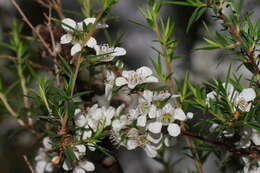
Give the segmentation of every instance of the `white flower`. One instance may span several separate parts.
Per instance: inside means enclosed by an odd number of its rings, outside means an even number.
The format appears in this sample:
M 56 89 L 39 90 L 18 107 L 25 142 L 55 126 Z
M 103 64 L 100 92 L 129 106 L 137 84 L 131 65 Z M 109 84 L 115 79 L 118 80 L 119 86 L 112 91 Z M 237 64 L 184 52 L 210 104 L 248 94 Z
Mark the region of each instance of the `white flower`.
M 46 150 L 44 148 L 40 148 L 35 158 L 36 163 L 35 168 L 36 172 L 39 173 L 52 172 L 54 170 L 54 166 L 53 164 L 46 153 Z
M 76 110 L 75 108 L 74 117 L 74 121 L 77 127 L 83 127 L 87 124 L 87 120 L 86 115 L 80 110 L 82 109 L 77 108 Z
M 188 112 L 187 114 L 187 118 L 190 119 L 192 119 L 194 115 L 192 112 Z
M 120 119 L 114 119 L 112 123 L 112 128 L 115 132 L 119 132 L 122 129 L 126 128 L 126 126 L 133 123 L 133 121 L 137 119 L 138 118 L 138 114 L 136 110 L 132 109 L 130 110 L 128 115 L 122 115 L 118 118 Z
M 139 147 L 143 148 L 148 156 L 154 158 L 152 157 L 156 157 L 158 153 L 157 152 L 157 151 L 161 146 L 160 142 L 162 138 L 161 134 L 158 138 L 154 138 L 148 133 L 144 133 L 141 131 L 135 128 L 131 128 L 129 131 L 127 136 L 128 138 L 126 142 L 126 146 L 128 150 L 132 150 L 138 147 Z
M 49 137 L 44 137 L 43 140 L 43 148 L 39 148 L 38 152 L 35 158 L 36 163 L 35 168 L 35 169 L 38 173 L 51 172 L 54 170 L 54 166 L 50 158 L 46 153 L 52 149 L 52 142 Z
M 176 121 L 174 120 L 178 120 L 182 121 L 186 120 L 186 116 L 182 109 L 180 108 L 178 108 L 174 109 L 170 104 L 166 104 L 162 109 L 158 110 L 157 116 L 154 122 L 150 122 L 147 127 L 148 130 L 153 133 L 158 134 L 156 133 L 161 133 L 161 130 L 163 126 L 167 126 L 167 128 L 169 135 L 174 136 L 174 137 L 179 135 L 180 133 L 180 128 L 178 124 L 172 122 Z
M 65 160 L 62 166 L 63 169 L 67 171 L 73 170 L 73 173 L 86 173 L 88 171 L 94 171 L 95 169 L 95 167 L 93 163 L 89 161 L 85 160 L 81 160 L 82 157 L 85 156 L 86 151 L 86 147 L 83 145 L 76 145 L 74 148 L 74 153 L 78 161 L 77 162 L 76 166 L 73 167 L 71 163 L 67 160 Z
M 181 133 L 181 129 L 179 125 L 174 123 L 172 123 L 168 125 L 167 130 L 170 136 L 176 137 L 177 136 Z
M 122 77 L 118 77 L 116 80 L 116 86 L 118 86 L 129 85 L 127 86 L 131 89 L 133 89 L 138 85 L 145 83 L 149 83 L 158 82 L 158 79 L 156 77 L 152 76 L 152 70 L 149 68 L 144 66 L 134 71 L 123 71 L 122 73 Z
M 241 93 L 240 92 L 234 100 L 235 107 L 236 105 L 241 111 L 245 112 L 249 112 L 251 108 L 251 104 L 250 102 L 254 100 L 256 97 L 256 92 L 251 88 L 246 88 L 248 89 L 243 89 Z
M 107 62 L 111 61 L 117 56 L 122 56 L 126 54 L 126 50 L 123 48 L 119 47 L 113 48 L 115 47 L 109 47 L 108 43 L 103 45 L 95 45 L 94 48 L 96 52 L 97 57 L 98 55 L 97 59 L 102 62 Z
M 243 128 L 240 132 L 240 141 L 236 142 L 235 145 L 239 148 L 246 148 L 250 147 L 251 143 L 251 140 L 250 140 L 252 133 L 252 129 L 247 127 L 245 128 Z
M 66 18 L 62 20 L 62 27 L 66 32 L 67 30 L 67 34 L 65 34 L 61 37 L 60 42 L 61 44 L 65 44 L 72 43 L 73 47 L 71 49 L 71 56 L 73 56 L 80 52 L 83 48 L 83 47 L 87 46 L 91 48 L 95 48 L 94 47 L 97 43 L 98 42 L 94 39 L 96 38 L 91 37 L 85 42 L 83 41 L 83 37 L 76 36 L 78 31 L 80 33 L 84 32 L 83 31 L 83 23 L 84 22 L 86 25 L 92 24 L 95 22 L 94 18 L 88 18 L 84 20 L 85 21 L 78 23 L 77 23 L 73 20 L 69 18 Z
M 116 112 L 114 108 L 112 107 L 107 107 L 109 108 L 103 107 L 99 108 L 97 104 L 94 104 L 88 111 L 87 115 L 88 123 L 87 121 L 89 128 L 90 126 L 92 130 L 95 131 L 97 130 L 99 125 L 103 125 L 103 127 L 106 127 L 111 124 L 111 120 L 115 114 Z
M 260 171 L 260 160 L 258 159 L 251 159 L 251 160 L 245 157 L 242 157 L 242 159 L 245 165 L 244 166 L 243 171 L 238 171 L 238 173 L 259 173 Z
M 251 88 L 243 89 L 241 93 L 240 93 L 237 91 L 235 89 L 233 85 L 228 83 L 227 85 L 227 87 L 225 83 L 221 84 L 225 87 L 226 86 L 226 92 L 228 99 L 232 102 L 235 107 L 234 108 L 235 111 L 237 107 L 241 111 L 245 112 L 249 112 L 251 108 L 251 101 L 253 101 L 256 97 L 256 92 Z M 216 99 L 217 94 L 215 93 L 217 92 L 213 91 L 209 93 L 208 92 L 206 99 L 206 104 L 209 105 L 209 101 L 212 100 Z
M 44 137 L 43 140 L 43 145 L 45 150 L 51 150 L 52 148 L 52 143 L 49 137 Z

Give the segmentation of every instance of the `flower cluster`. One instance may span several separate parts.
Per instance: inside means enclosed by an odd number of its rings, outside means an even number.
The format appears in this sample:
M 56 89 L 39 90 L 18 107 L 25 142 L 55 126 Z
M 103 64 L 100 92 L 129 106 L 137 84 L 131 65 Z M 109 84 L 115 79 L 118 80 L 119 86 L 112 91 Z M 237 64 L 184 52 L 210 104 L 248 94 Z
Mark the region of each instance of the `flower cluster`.
M 36 169 L 38 173 L 51 172 L 54 170 L 54 165 L 56 158 L 57 157 L 55 157 L 57 153 L 52 153 L 52 157 L 50 157 L 47 153 L 52 150 L 52 143 L 49 137 L 44 137 L 43 140 L 43 147 L 39 148 L 38 152 L 35 158 L 36 163 L 35 168 Z

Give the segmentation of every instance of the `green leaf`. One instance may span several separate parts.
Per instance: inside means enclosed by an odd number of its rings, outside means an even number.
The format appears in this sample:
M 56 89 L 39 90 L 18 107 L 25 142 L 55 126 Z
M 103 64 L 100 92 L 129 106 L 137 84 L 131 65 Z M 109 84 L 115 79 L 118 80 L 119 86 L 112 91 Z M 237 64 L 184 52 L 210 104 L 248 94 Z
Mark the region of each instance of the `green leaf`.
M 64 153 L 67 159 L 73 162 L 74 161 L 76 160 L 76 157 L 74 153 L 72 148 L 71 147 L 67 147 L 66 149 L 65 147 Z
M 208 50 L 222 48 L 224 47 L 220 44 L 214 41 L 210 40 L 206 38 L 203 39 L 208 43 L 208 45 L 204 45 L 196 47 L 195 50 Z
M 192 25 L 193 24 L 197 21 L 199 20 L 199 19 L 204 13 L 207 9 L 207 7 L 199 7 L 201 8 L 196 8 L 193 13 L 191 17 L 189 19 L 188 24 L 186 30 L 187 33 L 190 29 L 190 28 Z
M 165 1 L 164 3 L 176 5 L 187 6 L 192 6 L 196 7 L 196 6 L 188 2 L 178 1 Z

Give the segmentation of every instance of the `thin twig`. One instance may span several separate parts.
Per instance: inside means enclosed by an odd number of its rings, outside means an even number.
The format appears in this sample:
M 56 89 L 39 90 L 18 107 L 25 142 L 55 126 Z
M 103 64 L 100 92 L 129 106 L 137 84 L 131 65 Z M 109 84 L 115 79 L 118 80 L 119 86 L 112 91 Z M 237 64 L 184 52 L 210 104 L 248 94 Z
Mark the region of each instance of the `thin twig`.
M 197 151 L 196 147 L 193 147 L 193 145 L 189 137 L 185 135 L 184 134 L 184 138 L 185 142 L 190 149 L 194 158 L 193 158 L 195 162 L 195 164 L 200 173 L 204 173 L 202 165 L 199 159 L 198 151 Z M 185 128 L 183 122 L 181 125 L 183 130 L 185 131 Z
M 217 146 L 221 146 L 228 150 L 229 151 L 235 154 L 247 156 L 252 158 L 256 158 L 258 159 L 260 158 L 260 154 L 259 151 L 256 150 L 244 149 L 235 148 L 235 147 L 223 142 L 224 141 L 216 141 L 212 139 L 201 136 L 195 133 L 191 132 L 187 130 L 182 129 L 182 134 L 188 136 L 193 137 L 197 139 L 201 140 L 210 144 L 216 145 Z
M 47 21 L 47 25 L 51 39 L 52 46 L 54 57 L 53 56 L 54 61 L 53 59 L 54 66 L 54 70 L 56 81 L 57 88 L 58 87 L 62 86 L 61 85 L 60 76 L 60 71 L 58 66 L 57 55 L 58 52 L 56 50 L 56 44 L 54 35 L 51 24 L 52 13 L 52 9 L 53 8 L 49 7 L 49 12 L 48 17 L 46 14 L 45 16 L 48 22 Z
M 15 118 L 20 126 L 25 127 L 25 124 L 22 119 L 20 119 L 18 115 L 14 110 L 9 103 L 7 99 L 3 93 L 0 93 L 0 98 L 2 101 L 5 107 L 12 117 L 13 116 Z
M 23 157 L 27 165 L 31 172 L 32 173 L 37 173 L 33 168 L 26 155 L 23 155 Z
M 12 3 L 18 11 L 25 23 L 29 26 L 39 39 L 40 41 L 49 53 L 51 55 L 53 54 L 52 50 L 50 48 L 43 38 L 37 30 L 32 24 L 21 9 L 20 7 L 15 0 L 11 0 Z

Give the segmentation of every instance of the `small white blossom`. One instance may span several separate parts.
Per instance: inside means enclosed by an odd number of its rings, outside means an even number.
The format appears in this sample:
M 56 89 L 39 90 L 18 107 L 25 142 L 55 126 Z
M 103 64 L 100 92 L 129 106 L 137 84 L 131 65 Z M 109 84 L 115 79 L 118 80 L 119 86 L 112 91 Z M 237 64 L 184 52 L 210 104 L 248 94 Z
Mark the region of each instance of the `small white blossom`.
M 85 113 L 82 112 L 81 109 L 77 108 L 76 110 L 75 108 L 74 117 L 74 121 L 77 127 L 84 127 L 87 123 L 87 119 Z
M 120 56 L 122 56 L 126 54 L 126 50 L 124 48 L 118 47 L 109 47 L 108 43 L 103 45 L 95 45 L 94 48 L 96 52 L 97 57 L 98 55 L 97 59 L 102 62 L 107 62 L 112 61 L 115 57 Z
M 86 154 L 86 147 L 83 145 L 76 145 L 75 147 L 74 145 L 73 151 L 77 159 L 77 161 L 76 165 L 72 165 L 69 160 L 65 160 L 62 166 L 63 169 L 67 171 L 73 170 L 73 173 L 86 173 L 88 171 L 94 171 L 95 169 L 95 165 L 91 162 L 87 160 L 82 160 L 82 156 L 83 158 Z
M 91 48 L 94 48 L 95 45 L 97 45 L 97 40 L 96 42 L 95 38 L 91 37 L 85 42 L 84 43 L 83 38 L 76 36 L 76 32 L 83 32 L 83 22 L 87 25 L 92 24 L 95 22 L 94 18 L 88 18 L 86 19 L 82 22 L 77 23 L 73 20 L 69 18 L 66 18 L 62 20 L 62 28 L 68 33 L 66 34 L 65 34 L 61 37 L 60 42 L 61 44 L 65 44 L 72 43 L 73 47 L 71 49 L 71 56 L 73 56 L 75 55 L 83 49 L 83 47 L 87 46 Z
M 157 112 L 157 116 L 154 122 L 150 122 L 147 127 L 148 130 L 153 133 L 161 133 L 161 130 L 163 126 L 167 126 L 167 129 L 170 136 L 174 136 L 175 137 L 179 135 L 181 130 L 180 129 L 179 125 L 173 122 L 176 120 L 184 121 L 187 118 L 185 114 L 181 108 L 178 108 L 174 109 L 168 102 L 163 108 L 158 110 Z
M 41 148 L 39 148 L 38 152 L 35 158 L 36 163 L 35 168 L 35 170 L 39 173 L 52 172 L 54 170 L 54 166 L 50 158 L 46 153 L 52 149 L 52 143 L 49 137 L 44 137 L 43 140 L 43 147 Z
M 251 160 L 247 158 L 243 157 L 242 158 L 242 159 L 245 165 L 244 166 L 243 171 L 239 171 L 236 173 L 259 173 L 260 171 L 260 160 L 258 159 L 259 160 L 255 159 Z
M 245 112 L 249 112 L 251 108 L 251 104 L 252 105 L 250 102 L 254 100 L 256 97 L 256 92 L 251 88 L 246 88 L 248 89 L 243 89 L 241 93 L 237 94 L 237 95 L 234 100 L 235 107 L 236 105 L 241 111 Z
M 158 79 L 156 77 L 152 76 L 152 70 L 149 68 L 144 66 L 134 71 L 123 71 L 122 73 L 122 77 L 118 77 L 116 80 L 116 86 L 121 86 L 126 85 L 131 89 L 133 89 L 138 85 L 145 83 L 149 83 L 158 82 Z
M 229 100 L 233 103 L 234 107 L 234 110 L 235 112 L 237 108 L 243 112 L 249 112 L 251 108 L 252 103 L 251 103 L 256 97 L 256 91 L 255 93 L 254 89 L 250 88 L 243 89 L 242 92 L 237 92 L 232 84 L 227 84 L 227 85 L 224 83 L 222 84 L 224 87 L 226 86 L 226 93 Z M 215 91 L 211 91 L 213 92 L 208 93 L 206 99 L 206 104 L 210 105 L 209 104 L 210 99 L 211 100 L 215 100 L 217 95 Z
M 93 131 L 96 131 L 98 129 L 99 125 L 104 125 L 102 126 L 106 127 L 111 124 L 111 120 L 115 114 L 116 113 L 115 108 L 111 107 L 105 108 L 107 107 L 103 107 L 99 108 L 97 104 L 96 104 L 89 108 L 89 109 L 87 113 L 88 125 Z
M 131 128 L 129 131 L 127 136 L 128 138 L 126 142 L 126 146 L 128 150 L 132 150 L 138 147 L 139 147 L 143 148 L 148 156 L 154 158 L 152 157 L 156 157 L 158 153 L 157 152 L 157 151 L 161 146 L 160 142 L 162 137 L 161 136 L 157 139 L 156 139 L 149 135 L 149 133 L 143 133 L 139 130 L 135 128 Z
M 42 148 L 41 147 L 38 151 L 37 156 L 35 158 L 36 163 L 35 168 L 35 169 L 37 172 L 38 173 L 52 172 L 54 170 L 54 166 L 53 164 L 46 153 L 46 152 L 47 151 Z

